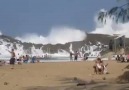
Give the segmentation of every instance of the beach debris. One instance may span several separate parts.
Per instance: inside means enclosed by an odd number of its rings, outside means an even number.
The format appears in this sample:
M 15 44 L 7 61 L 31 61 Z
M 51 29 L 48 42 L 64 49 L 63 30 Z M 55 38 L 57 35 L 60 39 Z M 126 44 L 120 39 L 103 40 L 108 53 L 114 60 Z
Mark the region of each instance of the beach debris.
M 86 83 L 77 83 L 77 86 L 82 86 L 86 85 Z
M 8 85 L 9 83 L 8 82 L 4 82 L 4 85 Z
M 94 84 L 96 82 L 93 80 L 83 80 L 76 77 L 75 76 L 73 80 L 76 82 L 77 82 L 77 86 L 83 86 L 91 84 Z
M 106 77 L 101 78 L 104 80 L 106 80 Z
M 92 84 L 95 84 L 95 81 L 93 80 L 86 80 L 82 81 L 83 80 L 79 81 L 78 80 L 77 86 L 84 86 Z
M 15 69 L 13 67 L 10 69 Z

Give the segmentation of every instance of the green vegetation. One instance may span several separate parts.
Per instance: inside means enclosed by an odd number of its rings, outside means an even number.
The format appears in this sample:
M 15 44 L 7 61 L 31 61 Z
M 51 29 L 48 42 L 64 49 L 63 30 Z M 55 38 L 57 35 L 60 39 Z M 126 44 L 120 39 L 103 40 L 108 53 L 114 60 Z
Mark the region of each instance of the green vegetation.
M 106 19 L 105 18 L 109 16 L 110 17 L 115 21 L 118 22 L 124 22 L 122 23 L 129 21 L 129 0 L 117 0 L 118 2 L 121 1 L 125 1 L 125 4 L 119 5 L 121 6 L 116 6 L 112 8 L 108 11 L 107 12 L 103 11 L 100 11 L 98 15 L 98 20 L 100 20 L 102 22 L 106 23 Z

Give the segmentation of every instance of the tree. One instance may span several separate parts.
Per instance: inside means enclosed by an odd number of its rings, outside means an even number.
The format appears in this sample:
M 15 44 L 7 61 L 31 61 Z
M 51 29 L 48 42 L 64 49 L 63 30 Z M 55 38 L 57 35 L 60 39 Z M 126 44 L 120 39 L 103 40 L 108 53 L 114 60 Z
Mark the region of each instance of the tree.
M 105 22 L 106 24 L 106 19 L 104 18 L 109 17 L 110 17 L 117 22 L 125 22 L 129 21 L 129 0 L 126 0 L 126 3 L 120 6 L 117 6 L 112 8 L 108 11 L 107 12 L 103 11 L 99 12 L 98 16 L 98 20 L 102 21 L 100 22 Z M 123 1 L 121 0 L 116 0 L 119 1 Z

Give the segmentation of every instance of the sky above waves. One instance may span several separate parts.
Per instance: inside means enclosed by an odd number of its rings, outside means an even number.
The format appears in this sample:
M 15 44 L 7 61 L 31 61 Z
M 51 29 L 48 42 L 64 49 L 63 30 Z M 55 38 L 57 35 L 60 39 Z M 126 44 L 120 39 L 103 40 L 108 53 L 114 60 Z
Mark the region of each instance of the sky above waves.
M 46 36 L 50 33 L 52 28 L 59 27 L 69 27 L 78 29 L 83 31 L 90 32 L 95 29 L 95 21 L 94 19 L 98 11 L 102 10 L 100 9 L 104 9 L 108 10 L 112 7 L 120 4 L 122 4 L 115 1 L 117 0 L 0 0 L 0 31 L 4 34 L 9 35 L 14 37 L 26 34 L 27 33 L 34 33 Z

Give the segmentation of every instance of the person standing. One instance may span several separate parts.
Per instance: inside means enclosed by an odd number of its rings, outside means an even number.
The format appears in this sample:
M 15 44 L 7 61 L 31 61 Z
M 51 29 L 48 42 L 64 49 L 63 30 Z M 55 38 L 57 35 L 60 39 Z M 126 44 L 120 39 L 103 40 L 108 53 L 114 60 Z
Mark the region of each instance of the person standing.
M 12 65 L 12 68 L 10 69 L 14 69 L 15 61 L 15 53 L 13 48 L 11 51 L 7 50 L 10 52 L 11 56 L 10 61 L 10 65 Z
M 78 54 L 77 50 L 74 54 L 74 59 L 76 62 L 78 58 Z
M 73 59 L 72 55 L 74 54 L 71 52 L 70 53 L 70 58 L 71 62 Z

